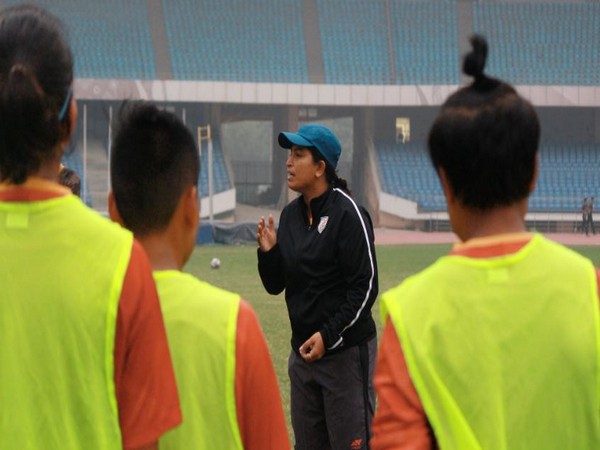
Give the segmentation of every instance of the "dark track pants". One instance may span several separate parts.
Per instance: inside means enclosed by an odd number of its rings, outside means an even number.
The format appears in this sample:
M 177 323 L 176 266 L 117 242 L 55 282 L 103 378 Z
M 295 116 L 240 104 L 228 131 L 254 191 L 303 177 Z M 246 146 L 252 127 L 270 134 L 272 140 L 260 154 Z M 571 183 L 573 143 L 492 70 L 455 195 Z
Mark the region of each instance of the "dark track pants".
M 313 363 L 307 363 L 293 350 L 289 356 L 288 369 L 291 385 L 291 414 L 296 450 L 358 450 L 367 449 L 370 436 L 370 428 L 375 406 L 375 394 L 372 382 L 377 350 L 377 341 L 376 337 L 363 345 L 351 347 L 338 353 L 328 354 L 323 358 Z

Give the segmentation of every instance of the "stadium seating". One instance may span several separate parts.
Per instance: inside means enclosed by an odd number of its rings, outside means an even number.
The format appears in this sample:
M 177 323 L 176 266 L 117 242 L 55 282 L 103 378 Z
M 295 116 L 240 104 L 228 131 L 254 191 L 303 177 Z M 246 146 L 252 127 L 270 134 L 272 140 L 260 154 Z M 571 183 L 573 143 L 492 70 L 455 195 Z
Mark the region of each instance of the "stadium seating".
M 232 188 L 233 184 L 229 178 L 229 173 L 227 169 L 224 156 L 219 139 L 213 137 L 212 148 L 213 146 L 213 193 L 218 193 Z M 201 156 L 201 170 L 199 180 L 199 191 L 200 196 L 205 197 L 209 195 L 209 180 L 208 149 L 208 145 L 207 141 L 202 141 Z
M 200 3 L 194 0 L 162 1 L 174 77 L 181 80 L 205 80 L 306 83 L 308 79 L 302 16 L 302 3 L 294 0 L 205 0 Z
M 145 0 L 37 0 L 39 4 L 57 14 L 67 25 L 75 57 L 75 75 L 79 78 L 156 80 L 155 53 L 152 37 L 153 26 L 164 19 L 168 52 L 160 57 L 170 58 L 173 77 L 177 80 L 212 80 L 245 82 L 309 83 L 304 24 L 308 6 L 316 8 L 319 33 L 318 40 L 322 53 L 325 84 L 390 85 L 452 85 L 460 83 L 459 58 L 459 40 L 472 31 L 484 34 L 490 42 L 488 72 L 517 85 L 551 85 L 600 86 L 600 2 L 555 0 L 479 1 L 460 3 L 456 0 L 318 0 L 309 3 L 298 0 L 160 0 L 151 11 Z M 530 211 L 578 212 L 582 197 L 600 192 L 600 147 L 580 145 L 562 146 L 544 142 L 541 152 L 541 170 L 538 186 L 530 201 Z M 435 172 L 431 169 L 424 143 L 377 142 L 376 148 L 382 185 L 385 192 L 416 201 L 422 211 L 445 210 L 445 202 Z M 233 187 L 219 140 L 214 140 L 214 190 L 218 193 Z M 204 147 L 200 190 L 202 196 L 208 195 L 207 153 Z M 65 164 L 81 172 L 81 161 L 69 160 Z M 22 0 L 0 0 L 7 7 Z M 149 12 L 158 15 L 158 20 L 149 21 Z
M 360 0 L 318 0 L 319 25 L 325 76 L 325 82 L 332 84 L 390 84 L 390 64 L 388 51 L 387 26 L 385 8 L 385 2 Z
M 422 1 L 408 0 L 391 0 L 391 28 L 393 40 L 395 63 L 395 84 L 459 84 L 459 74 L 458 21 L 455 1 L 426 0 Z
M 154 53 L 145 0 L 113 0 L 93 1 L 53 0 L 38 0 L 37 3 L 58 15 L 67 27 L 75 59 L 75 76 L 81 78 L 134 79 L 156 79 L 156 72 L 154 62 Z M 18 0 L 4 0 L 6 6 L 23 2 Z
M 331 84 L 458 84 L 460 80 L 458 62 L 460 56 L 457 0 L 316 0 L 325 82 Z M 169 54 L 173 75 L 176 80 L 207 80 L 296 83 L 308 83 L 308 67 L 304 31 L 304 3 L 298 0 L 161 0 Z M 487 2 L 472 2 L 472 29 L 488 37 L 494 44 L 488 67 L 489 72 L 514 84 L 539 85 L 600 85 L 600 3 L 595 1 L 567 2 Z M 58 15 L 67 24 L 76 61 L 75 72 L 78 78 L 135 79 L 156 79 L 155 55 L 147 2 L 143 0 L 79 0 L 38 0 L 40 4 Z M 17 4 L 21 0 L 4 0 L 6 6 Z
M 320 32 L 326 83 L 335 84 L 459 84 L 459 71 L 456 63 L 458 56 L 458 23 L 455 1 L 427 0 L 392 0 L 390 4 L 390 20 L 391 42 L 388 42 L 388 21 L 386 15 L 385 2 L 361 0 L 319 0 L 318 5 Z M 394 78 L 390 65 L 390 43 L 394 57 Z
M 600 165 L 600 145 L 576 145 L 562 146 L 543 143 L 541 148 L 540 157 L 540 174 L 536 190 L 530 201 L 530 210 L 535 211 L 562 212 L 576 212 L 580 211 L 581 202 L 583 197 L 592 196 L 600 191 L 600 177 L 598 177 L 598 169 Z
M 445 210 L 444 196 L 435 171 L 431 165 L 424 143 L 398 143 L 381 141 L 376 143 L 376 150 L 382 186 L 384 192 L 414 201 L 418 204 L 419 210 Z
M 484 34 L 494 45 L 489 57 L 488 72 L 514 84 L 537 85 L 600 85 L 600 2 L 564 3 L 511 3 L 473 2 L 473 30 Z
M 540 171 L 536 189 L 530 198 L 529 212 L 579 212 L 583 196 L 591 196 L 600 191 L 600 178 L 597 171 L 600 166 L 600 145 L 579 145 L 561 146 L 543 143 L 540 152 Z M 444 211 L 446 207 L 445 202 L 438 178 L 430 163 L 425 143 L 410 143 L 376 142 L 376 150 L 382 187 L 384 192 L 414 201 L 422 211 Z

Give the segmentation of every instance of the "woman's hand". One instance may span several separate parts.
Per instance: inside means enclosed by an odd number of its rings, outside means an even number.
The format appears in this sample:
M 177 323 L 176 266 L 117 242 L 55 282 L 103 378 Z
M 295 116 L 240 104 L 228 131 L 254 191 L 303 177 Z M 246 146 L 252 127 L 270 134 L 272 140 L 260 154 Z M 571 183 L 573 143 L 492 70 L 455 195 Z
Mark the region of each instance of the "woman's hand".
M 320 359 L 324 356 L 325 352 L 325 348 L 323 340 L 320 332 L 316 332 L 304 343 L 299 347 L 300 356 L 307 362 L 311 363 L 316 361 Z
M 270 250 L 275 246 L 277 241 L 275 228 L 272 214 L 269 214 L 269 220 L 267 226 L 264 216 L 261 217 L 258 223 L 256 236 L 259 247 L 261 251 L 266 252 Z

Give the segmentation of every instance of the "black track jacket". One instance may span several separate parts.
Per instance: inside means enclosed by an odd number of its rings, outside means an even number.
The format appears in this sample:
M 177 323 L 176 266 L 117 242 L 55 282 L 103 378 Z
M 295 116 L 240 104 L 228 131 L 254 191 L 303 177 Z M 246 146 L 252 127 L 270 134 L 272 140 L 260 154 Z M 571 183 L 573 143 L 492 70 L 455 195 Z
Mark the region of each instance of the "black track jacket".
M 378 294 L 378 281 L 372 221 L 366 210 L 356 204 L 354 200 L 339 188 L 330 188 L 327 192 L 311 201 L 313 224 L 309 226 L 307 211 L 302 195 L 283 208 L 278 226 L 276 246 L 268 252 L 258 251 L 258 269 L 264 287 L 270 294 L 277 295 L 285 289 L 285 297 L 292 329 L 291 347 L 297 352 L 302 344 L 316 332 L 320 330 L 327 352 L 339 350 L 363 343 L 376 335 L 376 329 L 371 313 L 371 308 Z

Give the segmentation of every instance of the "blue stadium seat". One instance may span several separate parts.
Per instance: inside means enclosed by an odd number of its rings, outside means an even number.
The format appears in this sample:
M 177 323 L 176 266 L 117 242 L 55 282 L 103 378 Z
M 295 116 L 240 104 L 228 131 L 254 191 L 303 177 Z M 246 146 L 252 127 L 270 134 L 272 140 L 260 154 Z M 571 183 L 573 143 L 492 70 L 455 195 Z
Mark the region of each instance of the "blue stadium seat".
M 473 23 L 474 31 L 485 35 L 494 46 L 489 58 L 488 71 L 496 76 L 509 81 L 514 84 L 535 85 L 600 85 L 600 4 L 596 2 L 549 3 L 511 3 L 473 2 Z
M 565 146 L 542 143 L 540 154 L 540 172 L 537 187 L 530 199 L 530 211 L 579 212 L 582 198 L 588 196 L 595 196 L 600 194 L 600 177 L 598 177 L 598 171 L 600 167 L 600 145 L 594 145 L 576 144 Z
M 135 79 L 156 79 L 153 47 L 145 0 L 106 0 L 100 1 L 38 0 L 37 3 L 57 15 L 65 24 L 69 33 L 75 61 L 75 76 L 79 78 Z M 4 4 L 8 6 L 23 2 L 19 0 L 5 0 Z
M 318 0 L 319 23 L 325 78 L 326 82 L 332 84 L 390 84 L 391 78 L 387 36 L 387 25 L 384 2 L 363 0 Z
M 325 79 L 329 84 L 352 84 L 453 85 L 460 84 L 458 0 L 316 0 Z M 308 83 L 308 66 L 304 32 L 303 3 L 299 0 L 161 0 L 174 78 L 178 80 L 204 80 L 288 83 Z M 491 73 L 514 84 L 600 86 L 600 3 L 596 1 L 549 2 L 472 2 L 473 31 L 484 34 L 493 45 L 487 69 Z M 75 58 L 75 75 L 79 78 L 132 79 L 156 79 L 155 57 L 147 2 L 143 0 L 38 0 L 40 4 L 58 15 L 67 24 Z M 22 0 L 4 0 L 8 7 Z
M 288 0 L 205 0 L 200 3 L 194 0 L 162 1 L 174 77 L 180 80 L 205 80 L 267 82 L 308 83 L 308 74 L 303 30 L 301 1 Z
M 213 146 L 213 193 L 219 193 L 231 189 L 233 184 L 229 177 L 229 173 L 227 169 L 224 155 L 218 138 L 213 137 L 212 148 Z M 200 196 L 205 197 L 209 195 L 209 180 L 208 149 L 208 145 L 207 141 L 202 141 L 201 156 L 201 170 L 199 180 L 199 191 Z
M 391 15 L 396 77 L 395 84 L 458 84 L 460 80 L 460 74 L 459 70 L 458 23 L 457 10 L 455 1 L 441 0 L 391 0 Z
M 410 142 L 405 144 L 386 141 L 379 141 L 375 144 L 381 177 L 382 191 L 417 202 L 419 209 L 426 211 L 446 210 L 444 196 L 435 171 L 429 161 L 429 157 L 424 143 L 416 143 Z
M 541 147 L 539 175 L 536 189 L 530 198 L 529 212 L 579 212 L 582 198 L 588 196 L 600 196 L 600 145 L 577 145 L 563 146 L 544 143 Z M 421 210 L 445 211 L 446 207 L 443 194 L 436 174 L 429 161 L 425 143 L 412 143 L 403 144 L 382 141 L 375 144 L 383 191 L 416 202 Z

